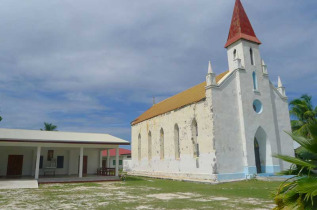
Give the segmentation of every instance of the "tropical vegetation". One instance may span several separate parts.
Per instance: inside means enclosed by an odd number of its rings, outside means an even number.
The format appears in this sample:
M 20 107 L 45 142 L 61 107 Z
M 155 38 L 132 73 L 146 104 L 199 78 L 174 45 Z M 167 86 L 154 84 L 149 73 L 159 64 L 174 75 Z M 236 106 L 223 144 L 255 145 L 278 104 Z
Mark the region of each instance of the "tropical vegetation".
M 292 100 L 289 105 L 290 105 L 290 113 L 293 119 L 294 120 L 291 120 L 292 131 L 296 134 L 297 134 L 305 136 L 309 135 L 308 126 L 309 122 L 316 121 L 317 117 L 317 106 L 315 107 L 313 106 L 312 101 L 312 97 L 307 95 L 308 94 L 303 94 L 300 98 Z
M 44 122 L 44 129 L 40 129 L 43 131 L 57 131 L 57 126 L 51 123 Z
M 306 124 L 308 135 L 301 134 L 301 135 L 297 132 L 292 133 L 288 133 L 293 139 L 295 141 L 300 144 L 303 152 L 301 157 L 294 157 L 282 155 L 276 155 L 276 157 L 281 159 L 292 164 L 291 169 L 282 173 L 287 174 L 292 174 L 296 173 L 296 175 L 282 183 L 276 192 L 274 200 L 277 206 L 275 209 L 279 210 L 282 209 L 317 209 L 317 121 L 311 121 Z

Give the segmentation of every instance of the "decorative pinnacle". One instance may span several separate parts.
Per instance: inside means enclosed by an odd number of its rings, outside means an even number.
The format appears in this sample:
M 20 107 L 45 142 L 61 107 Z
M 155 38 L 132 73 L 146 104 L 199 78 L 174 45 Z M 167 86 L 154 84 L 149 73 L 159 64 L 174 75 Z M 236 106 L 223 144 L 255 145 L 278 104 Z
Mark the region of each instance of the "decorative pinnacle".
M 278 76 L 278 88 L 284 87 L 283 86 L 283 85 L 281 81 L 280 76 Z
M 208 68 L 208 73 L 211 73 L 209 74 L 213 73 L 212 66 L 211 65 L 211 61 L 209 61 Z
M 263 59 L 262 60 L 262 64 L 263 66 L 266 65 Z

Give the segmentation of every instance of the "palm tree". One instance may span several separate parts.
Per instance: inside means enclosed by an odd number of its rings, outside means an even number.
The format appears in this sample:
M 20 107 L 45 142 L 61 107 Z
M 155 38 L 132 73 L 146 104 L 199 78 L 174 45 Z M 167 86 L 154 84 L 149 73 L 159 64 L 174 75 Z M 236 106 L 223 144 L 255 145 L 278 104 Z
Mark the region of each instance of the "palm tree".
M 0 121 L 2 121 L 2 117 L 0 115 Z
M 40 129 L 43 131 L 43 130 L 46 131 L 57 131 L 56 128 L 57 130 L 57 126 L 51 123 L 48 123 L 44 122 L 44 129 Z
M 291 121 L 292 131 L 296 134 L 300 134 L 305 136 L 309 135 L 308 128 L 308 123 L 312 121 L 316 121 L 317 115 L 317 106 L 314 108 L 312 104 L 312 97 L 307 95 L 308 94 L 304 94 L 298 99 L 296 99 L 290 102 L 290 113 L 295 119 Z
M 305 149 L 306 159 L 302 159 L 298 157 L 294 157 L 282 155 L 276 155 L 276 157 L 293 164 L 290 170 L 297 171 L 297 175 L 287 180 L 281 184 L 278 190 L 275 195 L 274 200 L 277 205 L 276 210 L 287 209 L 317 209 L 317 144 L 317 122 L 316 121 L 307 124 L 307 128 L 309 133 L 309 137 L 292 133 L 288 133 L 293 139 L 295 141 L 301 145 L 301 147 Z

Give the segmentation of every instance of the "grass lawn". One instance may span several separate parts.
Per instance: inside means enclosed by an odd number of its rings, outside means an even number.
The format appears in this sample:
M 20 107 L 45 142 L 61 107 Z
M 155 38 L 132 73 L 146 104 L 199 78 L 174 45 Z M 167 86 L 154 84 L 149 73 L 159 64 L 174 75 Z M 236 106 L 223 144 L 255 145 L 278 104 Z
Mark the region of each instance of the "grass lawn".
M 0 190 L 0 209 L 234 209 L 270 209 L 274 207 L 271 196 L 271 193 L 279 186 L 280 182 L 272 182 L 253 180 L 211 185 L 207 184 L 193 183 L 176 181 L 134 177 L 128 177 L 125 182 L 109 182 L 91 183 L 69 184 L 50 184 L 40 185 L 39 189 Z

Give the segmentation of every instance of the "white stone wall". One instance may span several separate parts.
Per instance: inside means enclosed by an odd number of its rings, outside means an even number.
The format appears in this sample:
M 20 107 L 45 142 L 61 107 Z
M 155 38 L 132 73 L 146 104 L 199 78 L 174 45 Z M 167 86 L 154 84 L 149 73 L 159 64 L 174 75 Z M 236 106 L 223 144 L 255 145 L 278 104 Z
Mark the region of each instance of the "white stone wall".
M 179 176 L 188 176 L 188 174 L 197 174 L 197 176 L 205 176 L 209 178 L 213 171 L 215 156 L 213 145 L 212 125 L 210 107 L 207 101 L 205 100 L 148 120 L 132 126 L 132 166 L 134 172 L 150 174 L 161 174 Z M 198 135 L 197 140 L 199 144 L 200 156 L 199 158 L 194 158 L 192 138 L 192 123 L 194 119 L 197 121 L 198 127 Z M 180 159 L 175 159 L 174 131 L 174 127 L 177 122 L 179 127 L 180 145 Z M 164 131 L 164 159 L 160 160 L 160 130 L 162 127 Z M 148 161 L 148 133 L 151 132 L 152 140 L 152 159 Z M 141 161 L 138 160 L 138 147 L 137 143 L 139 134 L 141 134 Z
M 276 89 L 275 89 L 272 84 L 271 91 L 271 95 L 273 103 L 273 109 L 276 114 L 274 119 L 275 121 L 277 133 L 279 140 L 280 144 L 279 147 L 281 148 L 279 154 L 294 156 L 294 149 L 293 142 L 292 138 L 285 132 L 291 132 L 290 116 L 289 115 L 288 103 L 287 98 L 281 100 L 281 96 Z M 283 163 L 280 163 L 282 167 L 280 168 L 283 170 L 289 169 L 289 168 L 291 164 L 286 162 L 281 162 Z
M 238 101 L 238 95 L 236 80 L 236 73 L 234 73 L 229 76 L 219 88 L 212 88 L 212 100 L 214 116 L 214 125 L 216 156 L 217 160 L 217 165 L 215 173 L 230 173 L 243 172 L 244 165 L 243 160 L 243 151 L 240 127 L 240 123 Z

